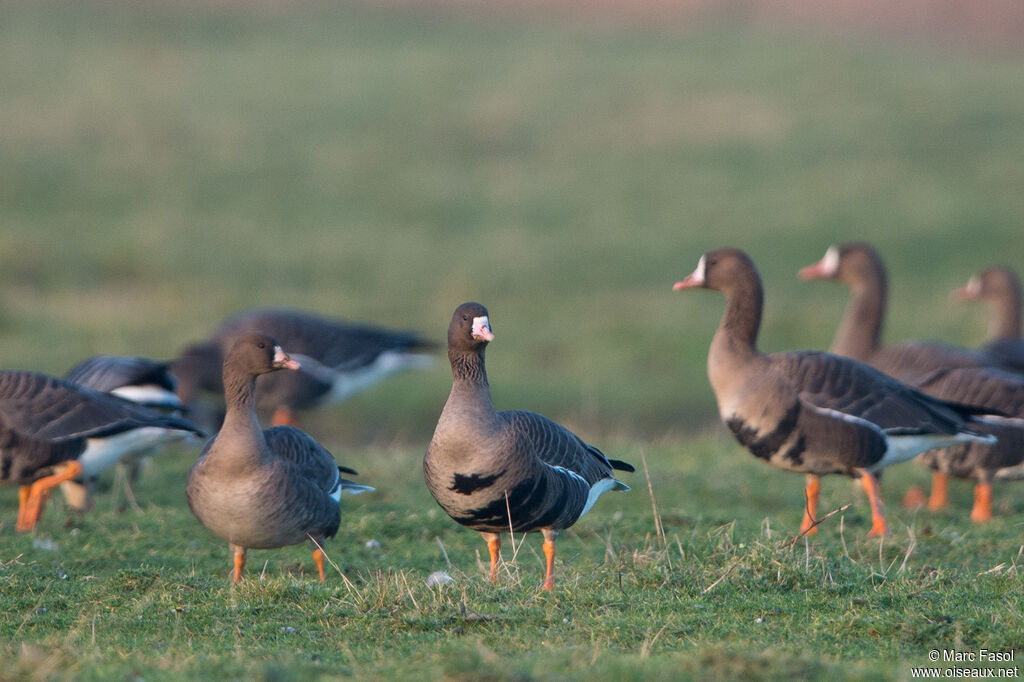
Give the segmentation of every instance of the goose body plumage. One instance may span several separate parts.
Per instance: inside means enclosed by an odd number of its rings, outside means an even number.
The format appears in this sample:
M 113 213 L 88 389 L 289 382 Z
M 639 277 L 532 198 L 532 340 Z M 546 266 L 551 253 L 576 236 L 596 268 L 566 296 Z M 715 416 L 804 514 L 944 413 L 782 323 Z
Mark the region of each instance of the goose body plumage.
M 179 434 L 199 433 L 198 428 L 181 417 L 162 414 L 115 396 L 85 388 L 58 378 L 34 372 L 9 370 L 0 372 L 0 481 L 23 485 L 23 502 L 18 525 L 19 531 L 34 527 L 51 488 L 72 478 L 94 476 L 132 450 L 140 441 L 164 432 Z
M 187 403 L 203 392 L 223 394 L 221 371 L 224 358 L 236 339 L 249 333 L 263 332 L 278 340 L 303 367 L 298 372 L 281 372 L 264 375 L 257 380 L 257 406 L 261 411 L 274 412 L 274 423 L 292 423 L 292 411 L 320 408 L 342 401 L 393 373 L 403 370 L 429 367 L 433 358 L 429 353 L 433 345 L 414 332 L 394 330 L 325 317 L 311 312 L 287 308 L 256 308 L 242 311 L 226 319 L 207 340 L 187 347 L 173 368 L 180 382 L 179 393 Z
M 152 409 L 183 417 L 184 407 L 175 391 L 176 381 L 168 368 L 170 363 L 139 356 L 98 355 L 85 359 L 70 369 L 64 376 L 65 380 L 92 390 L 109 393 Z M 124 475 L 125 502 L 135 503 L 134 488 L 142 469 L 154 453 L 166 445 L 186 439 L 189 434 L 171 430 L 149 429 L 135 434 L 133 442 L 121 444 L 128 452 L 117 461 L 118 469 L 128 469 Z M 83 511 L 91 509 L 97 477 L 92 476 L 81 480 L 64 481 L 60 488 L 70 506 Z M 118 509 L 125 509 L 123 503 Z
M 466 303 L 455 310 L 449 330 L 449 357 L 453 372 L 453 384 L 423 462 L 426 485 L 437 502 L 454 521 L 483 534 L 490 547 L 492 579 L 496 577 L 500 532 L 543 532 L 548 565 L 544 588 L 553 589 L 554 540 L 559 531 L 571 526 L 592 507 L 598 496 L 610 490 L 629 490 L 626 485 L 615 479 L 613 469 L 633 471 L 629 464 L 610 459 L 561 425 L 537 413 L 519 410 L 497 411 L 492 401 L 484 364 L 484 348 L 493 337 L 486 308 L 477 303 Z
M 170 363 L 140 356 L 97 355 L 86 359 L 72 367 L 64 376 L 65 380 L 93 390 L 111 393 L 149 408 L 181 410 L 183 405 L 176 393 L 176 380 L 170 372 Z
M 322 545 L 325 539 L 336 535 L 340 521 L 339 499 L 341 491 L 360 492 L 373 489 L 341 479 L 341 472 L 332 455 L 313 438 L 294 427 L 280 426 L 263 430 L 254 411 L 255 378 L 259 375 L 281 369 L 298 370 L 298 364 L 284 353 L 275 340 L 264 334 L 249 334 L 240 338 L 228 353 L 223 371 L 227 409 L 224 424 L 216 436 L 209 441 L 188 475 L 186 495 L 190 508 L 204 526 L 231 545 L 235 559 L 233 577 L 236 582 L 240 580 L 247 550 L 278 548 L 310 540 L 315 544 L 314 556 L 320 579 L 324 579 Z

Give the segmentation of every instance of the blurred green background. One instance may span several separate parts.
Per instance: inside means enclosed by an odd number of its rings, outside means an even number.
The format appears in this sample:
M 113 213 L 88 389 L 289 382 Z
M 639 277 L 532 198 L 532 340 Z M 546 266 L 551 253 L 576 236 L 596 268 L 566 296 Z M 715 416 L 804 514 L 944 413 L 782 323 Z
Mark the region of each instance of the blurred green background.
M 84 2 L 0 2 L 0 337 L 4 366 L 60 373 L 87 354 L 134 353 L 169 358 L 239 308 L 256 305 L 288 305 L 422 332 L 440 342 L 454 306 L 474 298 L 488 305 L 497 337 L 487 357 L 498 408 L 533 408 L 585 431 L 646 439 L 699 430 L 714 422 L 715 409 L 703 362 L 724 302 L 717 293 L 672 294 L 671 284 L 691 271 L 702 252 L 728 243 L 746 249 L 760 266 L 768 292 L 762 349 L 827 348 L 846 296 L 838 286 L 798 282 L 795 270 L 818 259 L 832 242 L 863 238 L 877 245 L 891 270 L 891 302 L 887 339 L 932 338 L 975 346 L 984 338 L 985 310 L 950 305 L 948 292 L 984 265 L 1024 263 L 1024 51 L 1009 45 L 778 27 L 717 14 L 702 20 L 588 20 L 585 2 L 561 11 L 471 10 L 459 5 L 286 2 Z M 313 421 L 350 442 L 427 442 L 451 381 L 442 353 L 433 371 L 399 376 Z

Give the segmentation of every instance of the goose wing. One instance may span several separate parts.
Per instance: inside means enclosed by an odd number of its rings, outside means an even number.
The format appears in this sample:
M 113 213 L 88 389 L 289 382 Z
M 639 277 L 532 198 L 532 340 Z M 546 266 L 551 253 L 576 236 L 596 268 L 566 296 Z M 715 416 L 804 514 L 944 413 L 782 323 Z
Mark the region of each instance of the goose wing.
M 414 332 L 391 330 L 370 325 L 327 318 L 300 310 L 268 308 L 244 311 L 226 321 L 217 332 L 218 338 L 227 339 L 249 331 L 264 331 L 277 339 L 290 352 L 312 357 L 322 364 L 343 371 L 368 365 L 383 351 L 408 351 L 432 347 Z
M 143 385 L 153 385 L 173 393 L 176 388 L 175 381 L 168 371 L 169 363 L 138 356 L 124 356 L 100 355 L 85 359 L 70 369 L 64 376 L 65 380 L 96 391 L 109 392 L 121 387 Z
M 499 413 L 509 428 L 516 432 L 517 436 L 527 442 L 536 456 L 548 465 L 565 469 L 581 477 L 591 486 L 603 479 L 613 477 L 612 468 L 630 471 L 634 468 L 623 462 L 615 461 L 616 466 L 597 448 L 588 444 L 571 431 L 543 415 L 527 411 L 515 410 Z
M 296 475 L 306 479 L 317 488 L 330 495 L 340 486 L 340 471 L 331 453 L 312 437 L 300 430 L 290 426 L 278 426 L 264 430 L 264 435 L 271 451 L 276 457 L 289 463 Z
M 821 410 L 827 410 L 872 423 L 884 432 L 896 434 L 925 434 L 929 433 L 954 434 L 963 428 L 965 415 L 954 406 L 929 396 L 857 361 L 823 352 L 793 352 L 774 356 L 802 401 Z
M 201 434 L 200 429 L 187 420 L 153 411 L 112 395 L 83 388 L 57 378 L 33 372 L 17 371 L 0 372 L 0 414 L 6 427 L 28 438 L 44 441 L 57 442 L 81 438 L 99 438 L 146 426 L 176 429 Z
M 1024 417 L 1024 377 L 1008 372 L 991 368 L 947 368 L 934 371 L 920 379 L 914 386 L 932 396 L 972 408 L 981 408 L 992 413 L 1009 417 Z

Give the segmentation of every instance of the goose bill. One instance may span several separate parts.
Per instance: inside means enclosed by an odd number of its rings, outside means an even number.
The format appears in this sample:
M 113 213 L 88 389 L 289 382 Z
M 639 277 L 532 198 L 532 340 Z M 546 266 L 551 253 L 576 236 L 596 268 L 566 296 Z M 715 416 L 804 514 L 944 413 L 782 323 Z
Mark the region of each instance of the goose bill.
M 818 262 L 812 265 L 800 269 L 798 274 L 800 278 L 805 280 L 826 279 L 834 278 L 838 271 L 840 255 L 838 250 L 835 246 L 831 246 L 826 252 L 823 258 Z
M 275 346 L 273 365 L 276 368 L 283 369 L 296 370 L 300 369 L 300 364 L 296 361 L 290 358 L 283 350 L 280 346 Z
M 705 259 L 703 255 L 698 263 L 697 268 L 689 275 L 684 279 L 675 283 L 672 290 L 676 291 L 688 288 L 700 287 L 705 284 Z
M 472 333 L 472 337 L 475 339 L 489 342 L 494 340 L 494 335 L 490 329 L 487 315 L 473 318 Z

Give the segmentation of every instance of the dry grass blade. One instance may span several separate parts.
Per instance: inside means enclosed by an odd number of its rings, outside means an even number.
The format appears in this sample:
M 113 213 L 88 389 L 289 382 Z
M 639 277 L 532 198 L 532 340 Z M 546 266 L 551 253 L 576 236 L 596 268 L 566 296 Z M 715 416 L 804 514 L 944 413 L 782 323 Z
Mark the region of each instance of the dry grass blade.
M 994 573 L 998 574 L 1000 572 L 1008 565 L 1004 562 L 990 569 L 981 572 L 976 575 L 980 576 Z
M 355 587 L 345 575 L 338 565 L 333 561 L 323 548 L 311 535 L 306 535 L 321 552 L 323 556 L 335 570 L 342 579 L 346 587 L 351 594 L 357 592 Z
M 436 536 L 435 535 L 435 539 L 440 549 L 448 567 L 452 569 L 452 564 L 449 557 L 446 549 L 440 537 Z
M 906 570 L 907 564 L 912 553 L 915 549 L 917 547 L 916 536 L 912 528 L 908 527 L 909 543 L 902 562 L 897 572 L 903 572 Z
M 664 547 L 666 543 L 665 535 L 661 517 L 657 505 L 649 472 L 645 451 L 641 449 L 640 454 L 645 476 L 647 486 L 651 503 L 652 513 L 654 519 L 656 534 L 659 541 L 660 545 Z
M 779 545 L 778 549 L 784 549 L 794 544 L 802 537 L 806 536 L 811 530 L 836 514 L 844 511 L 853 505 L 847 504 L 830 512 L 814 521 L 808 528 L 803 530 L 789 540 Z
M 726 569 L 725 573 L 703 590 L 702 589 L 702 594 L 707 594 L 730 575 L 735 568 L 739 565 L 741 559 L 737 559 Z

